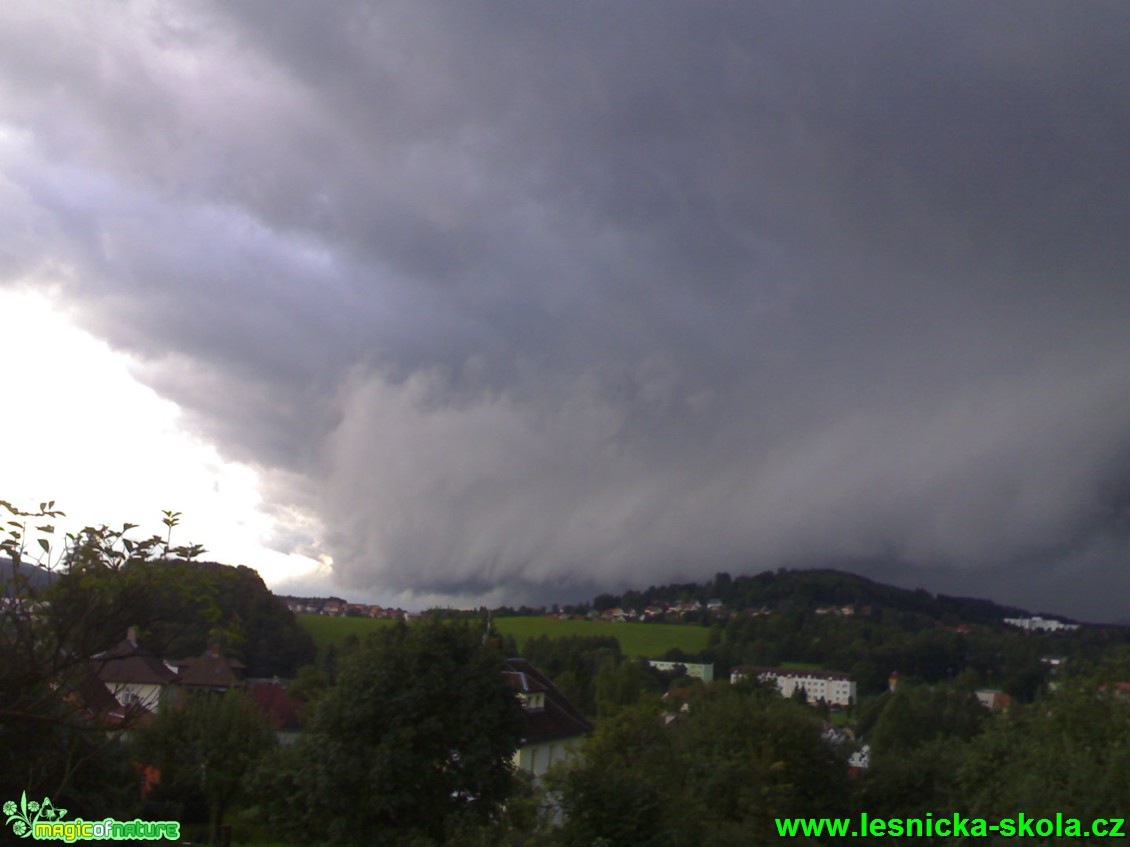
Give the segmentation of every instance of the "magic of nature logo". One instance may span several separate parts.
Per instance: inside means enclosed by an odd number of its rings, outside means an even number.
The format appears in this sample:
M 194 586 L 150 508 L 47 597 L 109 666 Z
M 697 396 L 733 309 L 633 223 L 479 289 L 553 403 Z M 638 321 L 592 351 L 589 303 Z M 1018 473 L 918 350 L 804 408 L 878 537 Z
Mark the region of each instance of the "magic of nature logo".
M 26 790 L 18 803 L 10 800 L 3 804 L 3 813 L 6 817 L 5 824 L 11 826 L 12 832 L 19 837 L 41 840 L 59 840 L 68 843 L 84 840 L 178 840 L 180 836 L 180 823 L 175 821 L 148 821 L 137 819 L 130 821 L 121 821 L 110 817 L 96 821 L 87 821 L 80 818 L 64 821 L 67 810 L 55 806 L 47 796 L 42 801 L 28 800 Z

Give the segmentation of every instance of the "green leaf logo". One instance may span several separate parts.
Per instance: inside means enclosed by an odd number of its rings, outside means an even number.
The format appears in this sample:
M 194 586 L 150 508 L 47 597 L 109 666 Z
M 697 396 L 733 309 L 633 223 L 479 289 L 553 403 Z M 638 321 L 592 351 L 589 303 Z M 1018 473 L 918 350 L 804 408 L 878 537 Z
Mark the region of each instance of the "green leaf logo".
M 24 790 L 18 805 L 13 801 L 6 801 L 3 805 L 2 809 L 7 818 L 5 823 L 11 825 L 13 833 L 21 837 L 28 837 L 32 835 L 35 823 L 41 818 L 51 821 L 59 821 L 66 813 L 66 809 L 58 809 L 53 805 L 48 797 L 44 797 L 42 803 L 33 800 L 29 802 Z

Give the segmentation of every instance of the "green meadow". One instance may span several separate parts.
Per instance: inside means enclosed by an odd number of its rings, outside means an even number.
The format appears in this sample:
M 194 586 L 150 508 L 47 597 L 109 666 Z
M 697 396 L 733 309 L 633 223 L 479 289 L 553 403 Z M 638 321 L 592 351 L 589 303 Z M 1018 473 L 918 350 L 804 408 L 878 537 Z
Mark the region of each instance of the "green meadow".
M 678 648 L 688 653 L 696 653 L 706 647 L 710 629 L 703 626 L 654 623 L 616 623 L 603 621 L 563 620 L 541 616 L 494 618 L 494 624 L 500 633 L 514 637 L 521 651 L 528 638 L 536 636 L 562 637 L 567 636 L 612 636 L 618 639 L 621 651 L 626 655 L 659 658 L 672 648 Z M 298 621 L 312 636 L 320 651 L 330 644 L 340 646 L 351 633 L 361 639 L 379 627 L 391 625 L 392 621 L 380 619 L 299 615 Z
M 561 637 L 566 636 L 611 636 L 616 637 L 625 656 L 659 658 L 672 648 L 678 648 L 687 653 L 696 653 L 706 647 L 711 629 L 703 626 L 655 623 L 617 623 L 605 621 L 563 620 L 541 616 L 526 617 L 501 617 L 494 620 L 496 628 L 504 635 L 513 636 L 521 649 L 528 638 L 535 636 Z
M 314 615 L 298 615 L 299 624 L 310 633 L 320 653 L 329 645 L 333 644 L 340 648 L 349 635 L 356 635 L 359 640 L 363 640 L 370 633 L 380 627 L 394 624 L 392 620 L 355 617 L 341 617 Z

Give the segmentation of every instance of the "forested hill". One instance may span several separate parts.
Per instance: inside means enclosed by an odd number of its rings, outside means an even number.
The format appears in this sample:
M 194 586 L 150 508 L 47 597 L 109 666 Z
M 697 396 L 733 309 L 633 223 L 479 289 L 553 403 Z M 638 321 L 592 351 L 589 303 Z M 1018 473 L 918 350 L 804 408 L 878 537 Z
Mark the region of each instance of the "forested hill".
M 60 628 L 85 620 L 101 650 L 121 639 L 129 626 L 136 627 L 142 648 L 167 658 L 184 658 L 199 655 L 214 643 L 222 647 L 228 654 L 245 662 L 249 676 L 291 676 L 303 665 L 314 661 L 315 644 L 280 599 L 273 595 L 254 568 L 210 562 L 171 560 L 129 563 L 117 569 L 98 563 L 81 568 L 61 567 L 51 572 L 26 561 L 19 566 L 15 580 L 11 559 L 0 557 L 0 597 L 25 595 L 30 591 L 49 608 L 48 617 L 59 622 Z
M 1029 616 L 1028 611 L 982 599 L 933 594 L 923 589 L 911 590 L 879 583 L 858 575 L 833 569 L 801 570 L 780 569 L 751 576 L 732 576 L 721 572 L 708 582 L 652 586 L 644 590 L 630 590 L 621 595 L 602 594 L 593 599 L 592 608 L 600 611 L 618 606 L 625 609 L 642 610 L 651 604 L 719 600 L 730 610 L 795 608 L 799 610 L 851 606 L 858 613 L 867 610 L 876 613 L 886 610 L 917 615 L 945 624 L 998 624 L 1003 618 Z

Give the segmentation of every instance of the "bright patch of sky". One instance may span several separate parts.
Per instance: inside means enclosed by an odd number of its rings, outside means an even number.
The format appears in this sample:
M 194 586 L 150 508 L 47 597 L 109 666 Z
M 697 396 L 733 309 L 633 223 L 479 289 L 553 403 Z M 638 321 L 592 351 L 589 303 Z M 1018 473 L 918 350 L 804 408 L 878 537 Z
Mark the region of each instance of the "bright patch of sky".
M 263 510 L 256 469 L 224 460 L 215 447 L 186 432 L 180 425 L 181 411 L 175 403 L 162 398 L 130 376 L 130 359 L 74 326 L 46 295 L 28 290 L 0 288 L 0 356 L 6 364 L 5 411 L 0 418 L 0 448 L 5 456 L 1 498 L 27 510 L 52 499 L 68 518 L 59 522 L 58 534 L 88 525 L 137 523 L 134 538 L 164 533 L 161 510 L 181 511 L 181 523 L 174 531 L 173 544 L 201 543 L 206 549 L 205 559 L 252 566 L 272 585 L 313 576 L 323 564 L 299 554 L 286 555 L 264 546 L 264 539 L 279 529 Z

